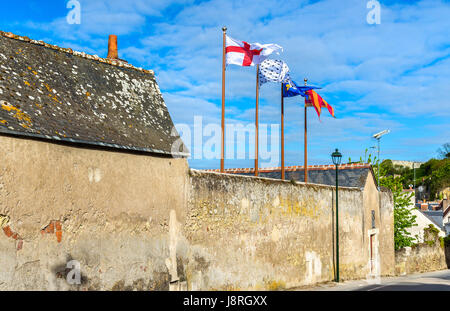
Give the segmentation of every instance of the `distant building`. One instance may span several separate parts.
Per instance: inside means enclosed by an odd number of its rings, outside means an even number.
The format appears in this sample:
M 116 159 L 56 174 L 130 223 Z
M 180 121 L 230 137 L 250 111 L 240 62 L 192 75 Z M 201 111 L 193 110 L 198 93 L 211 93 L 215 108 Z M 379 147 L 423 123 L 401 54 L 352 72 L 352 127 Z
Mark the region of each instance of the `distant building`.
M 411 161 L 393 160 L 392 161 L 393 165 L 395 165 L 405 167 L 412 169 L 414 165 L 414 168 L 419 168 L 424 162 Z
M 421 211 L 424 215 L 432 221 L 439 229 L 444 230 L 443 215 L 443 211 L 441 210 L 436 211 L 432 210 L 427 210 L 429 211 Z
M 412 237 L 417 237 L 419 243 L 424 242 L 424 229 L 429 227 L 430 224 L 436 227 L 439 231 L 439 237 L 446 237 L 446 232 L 442 223 L 442 213 L 439 214 L 439 211 L 424 211 L 415 208 L 411 210 L 412 214 L 416 216 L 416 220 L 417 226 L 410 227 L 408 230 Z
M 447 199 L 448 200 L 443 200 L 442 203 L 444 208 L 443 209 L 443 224 L 447 235 L 450 235 L 450 209 L 449 200 Z M 446 205 L 446 209 L 445 207 Z
M 442 201 L 447 203 L 446 207 L 444 204 L 443 213 L 443 220 L 444 224 L 449 223 L 450 223 L 450 205 L 448 205 L 448 200 L 444 200 Z

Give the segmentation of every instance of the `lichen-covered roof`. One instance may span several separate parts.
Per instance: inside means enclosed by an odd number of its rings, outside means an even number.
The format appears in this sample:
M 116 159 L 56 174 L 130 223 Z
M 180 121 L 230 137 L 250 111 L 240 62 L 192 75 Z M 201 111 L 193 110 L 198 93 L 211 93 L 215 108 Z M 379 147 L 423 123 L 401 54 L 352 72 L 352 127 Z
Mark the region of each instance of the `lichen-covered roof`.
M 372 175 L 375 185 L 376 181 L 370 164 L 365 164 L 355 163 L 353 164 L 343 164 L 339 166 L 338 182 L 340 186 L 362 188 L 365 186 L 368 174 Z M 312 165 L 308 167 L 308 183 L 329 185 L 334 186 L 336 182 L 335 171 L 335 165 Z M 285 168 L 285 180 L 294 180 L 302 182 L 304 181 L 304 166 L 289 166 Z M 258 172 L 258 176 L 268 178 L 281 179 L 281 167 L 272 167 L 270 168 L 261 168 Z M 226 169 L 225 173 L 253 176 L 254 174 L 254 169 L 246 168 L 242 169 Z M 218 172 L 221 170 L 208 170 Z
M 189 156 L 185 148 L 173 150 L 174 142 L 180 142 L 178 132 L 176 131 L 152 71 L 137 68 L 118 60 L 109 60 L 62 48 L 0 31 L 0 133 L 27 136 L 139 151 L 178 156 Z

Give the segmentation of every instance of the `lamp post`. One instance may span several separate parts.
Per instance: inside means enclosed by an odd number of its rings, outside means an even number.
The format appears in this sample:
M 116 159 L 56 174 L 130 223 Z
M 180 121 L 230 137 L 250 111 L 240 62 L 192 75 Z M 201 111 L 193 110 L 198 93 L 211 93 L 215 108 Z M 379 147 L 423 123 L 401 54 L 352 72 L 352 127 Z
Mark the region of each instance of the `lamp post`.
M 383 135 L 390 133 L 390 130 L 384 130 L 380 132 L 373 135 L 372 137 L 376 139 L 377 139 L 378 145 L 378 168 L 377 177 L 378 191 L 380 188 L 379 180 L 380 174 L 380 140 Z
M 336 167 L 336 278 L 335 282 L 339 282 L 339 232 L 338 211 L 338 167 L 341 163 L 342 155 L 337 149 L 331 155 L 333 163 Z
M 416 192 L 416 186 L 415 181 L 416 177 L 415 168 L 415 164 L 413 161 L 413 183 L 414 195 L 415 203 L 417 203 Z

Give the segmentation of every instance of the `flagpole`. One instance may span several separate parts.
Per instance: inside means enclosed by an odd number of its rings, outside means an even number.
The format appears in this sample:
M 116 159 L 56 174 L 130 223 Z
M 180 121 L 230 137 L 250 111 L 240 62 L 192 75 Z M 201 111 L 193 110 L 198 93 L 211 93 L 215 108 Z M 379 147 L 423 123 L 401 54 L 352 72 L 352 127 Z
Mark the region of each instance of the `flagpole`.
M 307 154 L 307 105 L 306 98 L 305 98 L 304 117 L 304 182 L 307 183 L 308 181 L 308 173 Z M 304 78 L 304 84 L 306 87 L 307 83 L 307 78 Z
M 223 173 L 224 171 L 224 160 L 225 138 L 225 71 L 226 61 L 225 57 L 226 53 L 226 33 L 227 27 L 224 26 L 222 29 L 223 33 L 223 49 L 222 70 L 222 106 L 221 127 L 221 133 L 222 137 L 221 144 L 221 155 L 220 172 Z
M 281 179 L 284 180 L 285 178 L 285 172 L 284 153 L 284 106 L 283 87 L 283 83 L 281 83 Z
M 258 133 L 259 119 L 258 121 L 259 109 L 259 63 L 256 68 L 256 99 L 255 120 L 255 176 L 258 176 L 258 171 L 259 167 L 258 160 L 258 156 L 259 152 L 258 147 Z

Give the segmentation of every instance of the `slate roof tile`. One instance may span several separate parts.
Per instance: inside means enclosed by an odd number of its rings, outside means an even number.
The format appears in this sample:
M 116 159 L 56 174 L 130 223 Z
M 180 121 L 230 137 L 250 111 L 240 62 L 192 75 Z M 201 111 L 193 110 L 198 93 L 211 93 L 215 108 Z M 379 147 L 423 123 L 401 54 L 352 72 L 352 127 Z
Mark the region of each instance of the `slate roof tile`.
M 152 71 L 137 68 L 120 60 L 110 60 L 62 48 L 0 31 L 0 133 L 73 142 L 176 156 L 188 156 L 188 151 L 172 150 L 172 146 L 179 138 Z M 181 150 L 186 150 L 183 144 Z
M 363 188 L 369 173 L 374 178 L 375 185 L 376 182 L 371 166 L 372 165 L 356 163 L 357 164 L 344 164 L 339 167 L 339 171 L 338 180 L 339 186 Z M 334 165 L 308 165 L 308 183 L 329 185 L 334 186 L 336 182 Z M 289 166 L 285 168 L 285 180 L 294 180 L 302 182 L 304 181 L 304 166 Z M 281 179 L 281 170 L 280 166 L 275 168 L 263 168 L 259 169 L 259 176 L 268 178 Z M 254 176 L 254 169 L 244 168 L 240 169 L 226 169 L 225 173 L 245 175 L 250 176 Z M 218 172 L 221 170 L 207 170 Z

